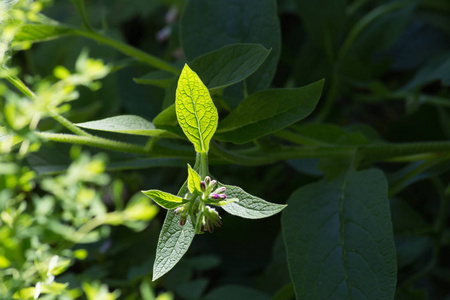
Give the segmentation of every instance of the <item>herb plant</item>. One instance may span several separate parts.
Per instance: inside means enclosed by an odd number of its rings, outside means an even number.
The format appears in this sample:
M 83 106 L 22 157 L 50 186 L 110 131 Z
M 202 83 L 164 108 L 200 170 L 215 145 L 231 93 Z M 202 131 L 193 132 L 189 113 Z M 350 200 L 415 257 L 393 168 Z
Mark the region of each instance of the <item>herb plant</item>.
M 177 196 L 157 190 L 142 191 L 160 206 L 169 210 L 160 234 L 153 271 L 153 280 L 157 279 L 166 273 L 178 262 L 188 249 L 195 235 L 208 231 L 212 233 L 215 226 L 221 227 L 219 212 L 211 206 L 219 206 L 231 214 L 244 218 L 255 219 L 267 217 L 279 212 L 286 206 L 267 202 L 247 193 L 239 187 L 226 185 L 221 183 L 210 177 L 208 165 L 208 153 L 211 140 L 216 130 L 218 122 L 218 114 L 208 90 L 196 73 L 191 70 L 189 66 L 185 65 L 181 73 L 177 86 L 175 103 L 177 119 L 183 131 L 194 146 L 196 153 L 195 170 L 188 164 L 188 176 L 185 184 L 180 190 Z
M 87 300 L 241 299 L 272 300 L 311 299 L 448 299 L 449 265 L 450 137 L 450 45 L 450 5 L 448 0 L 419 1 L 271 0 L 166 0 L 126 1 L 0 0 L 0 299 Z

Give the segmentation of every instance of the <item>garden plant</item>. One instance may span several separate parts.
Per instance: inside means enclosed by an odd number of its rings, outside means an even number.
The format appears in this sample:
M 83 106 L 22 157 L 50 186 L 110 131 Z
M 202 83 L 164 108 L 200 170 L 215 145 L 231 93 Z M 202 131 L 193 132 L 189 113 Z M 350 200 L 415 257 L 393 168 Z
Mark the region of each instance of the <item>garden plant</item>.
M 95 300 L 232 299 L 279 300 L 302 299 L 450 299 L 450 228 L 448 224 L 450 192 L 450 2 L 446 0 L 245 0 L 132 0 L 0 0 L 0 299 Z

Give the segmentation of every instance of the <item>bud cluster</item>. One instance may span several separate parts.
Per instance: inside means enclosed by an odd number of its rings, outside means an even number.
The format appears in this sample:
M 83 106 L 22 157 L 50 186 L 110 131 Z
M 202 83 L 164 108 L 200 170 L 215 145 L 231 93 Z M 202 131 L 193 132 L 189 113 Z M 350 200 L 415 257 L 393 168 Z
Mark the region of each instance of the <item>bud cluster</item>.
M 210 176 L 206 176 L 203 182 L 202 180 L 200 184 L 203 194 L 202 200 L 222 200 L 228 198 L 225 194 L 226 188 L 224 187 L 220 187 L 216 189 L 213 191 L 217 183 L 217 181 L 215 180 L 211 180 Z
M 180 215 L 180 225 L 183 226 L 187 223 L 187 215 L 190 214 L 196 221 L 195 226 L 197 233 L 208 232 L 212 233 L 215 226 L 220 227 L 221 225 L 221 218 L 216 210 L 205 204 L 208 203 L 214 204 L 214 203 L 227 198 L 225 194 L 226 190 L 226 187 L 220 187 L 216 188 L 217 182 L 216 180 L 212 180 L 208 175 L 200 183 L 200 188 L 202 193 L 200 202 L 190 202 L 178 207 L 174 211 L 175 215 Z

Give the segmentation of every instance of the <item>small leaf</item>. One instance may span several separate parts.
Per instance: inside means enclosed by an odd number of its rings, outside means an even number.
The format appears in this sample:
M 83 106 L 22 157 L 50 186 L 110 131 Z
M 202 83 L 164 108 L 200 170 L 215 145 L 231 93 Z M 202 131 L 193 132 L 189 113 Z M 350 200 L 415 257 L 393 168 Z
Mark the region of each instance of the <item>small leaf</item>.
M 133 115 L 122 115 L 103 119 L 95 121 L 74 124 L 77 126 L 83 128 L 104 131 L 113 132 L 136 135 L 151 136 L 159 136 L 164 134 L 168 134 L 166 130 L 156 129 L 154 125 L 150 122 L 141 117 Z
M 290 273 L 297 299 L 357 299 L 390 300 L 394 298 L 397 272 L 396 257 L 389 206 L 388 187 L 385 177 L 381 171 L 372 169 L 358 172 L 348 172 L 331 181 L 324 180 L 305 186 L 294 192 L 288 201 L 289 207 L 282 214 L 282 227 Z
M 180 197 L 162 191 L 156 190 L 150 190 L 146 191 L 142 191 L 142 193 L 150 198 L 156 203 L 162 207 L 168 209 L 174 209 L 187 202 L 186 201 L 186 200 Z
M 197 192 L 201 192 L 201 185 L 200 187 L 201 178 L 199 174 L 188 164 L 188 188 L 191 193 Z
M 240 105 L 225 118 L 220 124 L 215 137 L 219 140 L 228 141 L 240 144 L 248 142 L 287 127 L 307 117 L 315 108 L 320 97 L 324 81 L 319 81 L 304 87 L 293 89 L 278 89 L 262 91 L 251 95 L 242 101 Z
M 153 268 L 153 282 L 172 269 L 179 261 L 187 251 L 195 235 L 195 229 L 189 215 L 187 217 L 187 223 L 183 226 L 180 225 L 180 216 L 175 214 L 171 209 L 167 213 L 159 238 L 158 243 L 155 261 Z
M 178 121 L 181 127 L 188 138 L 194 145 L 196 152 L 208 152 L 210 141 L 216 130 L 218 122 L 218 114 L 215 106 L 206 87 L 196 73 L 191 70 L 187 64 L 186 64 L 181 73 L 176 93 L 176 112 Z
M 241 188 L 236 186 L 226 185 L 220 183 L 217 185 L 226 187 L 226 194 L 228 198 L 232 198 L 229 200 L 234 200 L 233 198 L 239 199 L 239 201 L 234 201 L 231 203 L 222 206 L 223 209 L 229 213 L 243 218 L 252 219 L 258 219 L 268 217 L 273 215 L 279 212 L 284 209 L 286 205 L 277 204 L 268 202 L 262 199 L 252 195 L 246 192 Z

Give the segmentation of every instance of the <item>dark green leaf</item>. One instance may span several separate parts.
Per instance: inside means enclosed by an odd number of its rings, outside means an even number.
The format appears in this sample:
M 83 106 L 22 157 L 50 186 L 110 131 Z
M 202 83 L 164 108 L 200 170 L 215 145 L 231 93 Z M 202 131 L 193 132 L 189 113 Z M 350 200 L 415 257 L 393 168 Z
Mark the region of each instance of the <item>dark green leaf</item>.
M 183 299 L 199 299 L 204 292 L 210 280 L 203 278 L 196 280 L 184 283 L 181 284 L 177 286 L 176 291 Z
M 212 1 L 206 0 L 188 1 L 181 20 L 181 40 L 184 52 L 189 60 L 227 45 L 238 43 L 257 43 L 273 51 L 266 61 L 247 81 L 247 86 L 250 93 L 268 88 L 275 73 L 281 49 L 280 30 L 277 12 L 276 0 L 258 0 L 236 1 L 218 0 Z
M 232 111 L 219 125 L 215 138 L 236 143 L 245 143 L 282 129 L 308 116 L 315 108 L 320 98 L 324 80 L 322 80 L 304 87 L 293 89 L 279 89 L 262 91 L 254 94 L 243 100 L 236 110 Z
M 190 64 L 191 68 L 197 73 L 209 90 L 225 87 L 236 83 L 245 79 L 257 70 L 266 59 L 270 51 L 266 49 L 262 46 L 257 44 L 237 44 L 233 45 L 229 45 L 219 49 L 205 54 L 192 60 Z
M 288 201 L 289 206 L 282 216 L 282 228 L 286 246 L 289 269 L 296 293 L 297 299 L 372 299 L 376 300 L 393 299 L 396 285 L 396 258 L 387 192 L 387 183 L 383 173 L 377 170 L 367 170 L 358 172 L 349 172 L 332 181 L 325 180 L 305 186 L 294 192 Z
M 450 56 L 447 54 L 436 58 L 432 58 L 414 77 L 402 90 L 413 90 L 417 88 L 420 88 L 426 84 L 436 80 L 440 80 L 443 86 L 450 86 Z
M 257 290 L 242 286 L 234 285 L 226 285 L 220 287 L 213 290 L 204 297 L 205 300 L 231 300 L 229 299 L 238 300 L 268 300 L 270 299 L 269 295 Z

